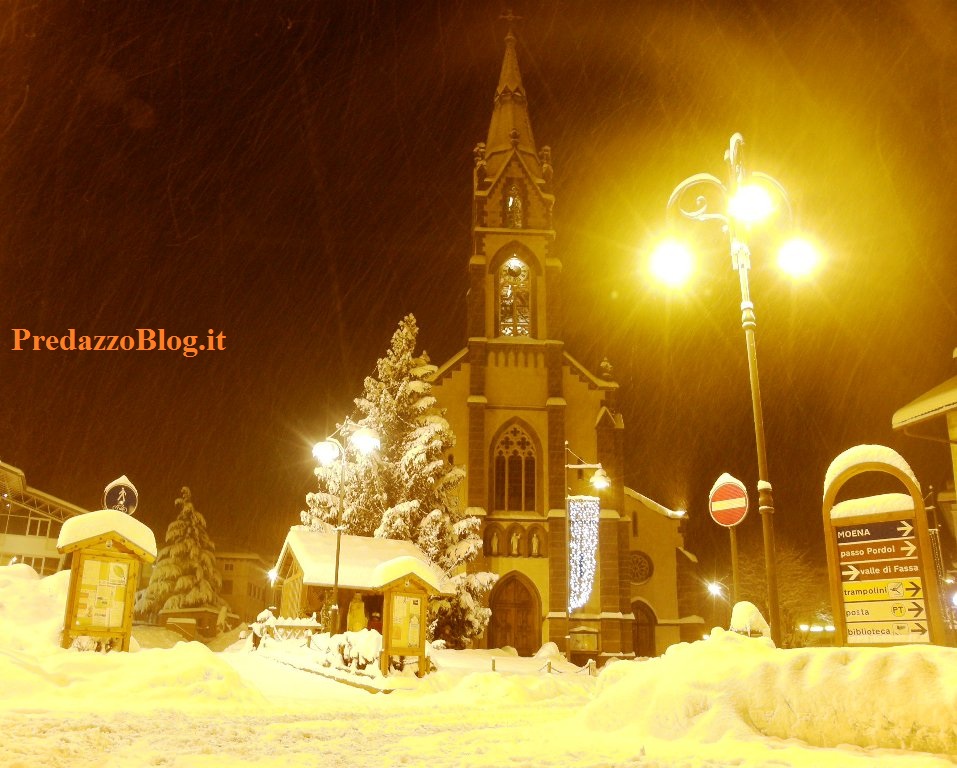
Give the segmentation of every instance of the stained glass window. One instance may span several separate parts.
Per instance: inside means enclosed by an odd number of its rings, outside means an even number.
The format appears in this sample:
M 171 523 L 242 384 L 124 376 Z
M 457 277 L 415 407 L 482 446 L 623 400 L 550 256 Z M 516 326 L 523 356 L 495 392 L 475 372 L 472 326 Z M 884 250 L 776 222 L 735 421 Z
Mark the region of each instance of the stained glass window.
M 527 337 L 531 335 L 530 287 L 529 270 L 527 265 L 514 255 L 503 263 L 498 273 L 498 287 L 499 331 L 502 336 L 520 336 Z

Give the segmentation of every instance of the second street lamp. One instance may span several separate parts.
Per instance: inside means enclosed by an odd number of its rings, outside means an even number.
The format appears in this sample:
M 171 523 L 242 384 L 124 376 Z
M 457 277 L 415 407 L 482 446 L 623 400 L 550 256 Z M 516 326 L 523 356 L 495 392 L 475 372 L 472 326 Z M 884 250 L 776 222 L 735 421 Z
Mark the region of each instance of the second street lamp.
M 700 173 L 685 179 L 673 191 L 667 205 L 667 211 L 698 222 L 719 221 L 729 240 L 732 268 L 738 272 L 741 295 L 742 327 L 745 334 L 757 455 L 759 512 L 761 516 L 766 569 L 768 612 L 773 641 L 780 646 L 781 634 L 774 538 L 772 485 L 769 480 L 763 416 L 755 343 L 756 318 L 751 297 L 748 274 L 751 266 L 751 253 L 745 238 L 750 225 L 770 215 L 774 208 L 771 192 L 775 194 L 784 204 L 790 217 L 790 203 L 783 185 L 764 173 L 746 173 L 743 157 L 744 140 L 740 133 L 734 133 L 725 156 L 729 169 L 729 182 L 727 186 L 710 173 Z M 656 271 L 669 282 L 675 282 L 690 269 L 689 257 L 668 243 L 669 250 L 656 251 Z M 791 264 L 806 271 L 813 251 L 802 241 L 794 240 L 785 246 Z M 687 209 L 681 202 L 693 197 L 694 205 Z
M 345 467 L 347 462 L 346 447 L 335 437 L 337 433 L 341 435 L 347 429 L 351 430 L 347 442 L 363 455 L 369 455 L 380 447 L 379 436 L 371 429 L 362 427 L 357 428 L 348 419 L 336 432 L 314 446 L 312 454 L 323 466 L 328 467 L 339 461 L 339 477 L 336 526 L 335 525 L 336 537 L 331 625 L 330 630 L 331 634 L 338 634 L 340 630 L 339 608 L 338 601 L 339 573 L 343 511 L 345 491 Z

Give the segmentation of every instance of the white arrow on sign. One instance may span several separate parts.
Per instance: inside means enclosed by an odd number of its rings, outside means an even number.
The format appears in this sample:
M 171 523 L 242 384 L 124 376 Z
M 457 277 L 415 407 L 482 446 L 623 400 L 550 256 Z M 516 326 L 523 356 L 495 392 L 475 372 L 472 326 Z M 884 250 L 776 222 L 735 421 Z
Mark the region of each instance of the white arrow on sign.
M 902 549 L 904 553 L 904 555 L 908 557 L 912 556 L 917 549 L 917 547 L 914 543 L 909 541 L 905 541 L 902 545 Z
M 847 564 L 845 567 L 846 570 L 842 570 L 842 574 L 846 579 L 851 581 L 856 580 L 860 573 L 859 569 L 858 569 L 852 564 Z
M 901 534 L 902 537 L 909 537 L 913 530 L 913 526 L 907 521 L 905 520 L 900 522 L 900 524 L 896 530 Z

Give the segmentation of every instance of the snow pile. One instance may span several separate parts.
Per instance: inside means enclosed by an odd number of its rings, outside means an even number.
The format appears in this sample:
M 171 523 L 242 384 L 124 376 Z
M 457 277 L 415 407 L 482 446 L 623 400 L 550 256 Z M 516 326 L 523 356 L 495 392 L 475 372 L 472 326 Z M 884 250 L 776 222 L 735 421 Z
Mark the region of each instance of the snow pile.
M 748 636 L 754 636 L 759 635 L 766 638 L 771 638 L 771 631 L 767 622 L 756 606 L 752 603 L 747 601 L 738 601 L 733 607 L 729 627 L 731 631 Z
M 581 768 L 602 765 L 682 766 L 693 768 L 952 768 L 957 750 L 957 649 L 935 647 L 775 649 L 770 640 L 714 629 L 709 641 L 675 645 L 658 659 L 609 662 L 596 678 L 565 660 L 553 644 L 546 644 L 535 657 L 520 657 L 511 649 L 459 651 L 433 648 L 430 656 L 438 671 L 418 680 L 410 666 L 385 678 L 353 671 L 347 686 L 326 677 L 348 675 L 330 667 L 315 675 L 307 667 L 321 657 L 303 638 L 266 639 L 258 652 L 247 651 L 248 640 L 237 640 L 226 653 L 214 653 L 198 642 L 181 642 L 168 649 L 143 647 L 138 653 L 85 653 L 58 648 L 57 633 L 62 620 L 67 573 L 40 580 L 28 566 L 0 566 L 0 718 L 4 723 L 4 752 L 0 765 L 87 768 L 158 765 L 251 766 L 266 768 L 294 765 L 386 766 L 411 765 L 444 768 L 531 765 L 541 768 Z M 355 652 L 372 631 L 352 633 Z M 394 690 L 389 696 L 369 694 L 372 690 Z
M 715 628 L 708 641 L 672 646 L 662 657 L 640 662 L 618 663 L 605 668 L 599 676 L 598 694 L 583 714 L 588 727 L 597 731 L 633 730 L 636 738 L 691 739 L 707 743 L 732 737 L 748 741 L 760 736 L 800 739 L 814 746 L 829 747 L 843 744 L 957 754 L 957 650 L 922 646 L 906 646 L 891 648 L 820 648 L 780 650 L 763 638 L 749 638 Z
M 378 631 L 366 629 L 333 635 L 322 633 L 312 636 L 308 646 L 311 653 L 302 653 L 298 655 L 310 657 L 314 665 L 321 667 L 329 667 L 352 672 L 363 671 L 369 675 L 380 675 L 378 663 L 383 643 L 382 635 Z
M 70 576 L 70 571 L 63 571 L 42 580 L 31 566 L 23 563 L 0 567 L 0 650 L 24 651 L 38 646 L 47 649 L 59 647 Z

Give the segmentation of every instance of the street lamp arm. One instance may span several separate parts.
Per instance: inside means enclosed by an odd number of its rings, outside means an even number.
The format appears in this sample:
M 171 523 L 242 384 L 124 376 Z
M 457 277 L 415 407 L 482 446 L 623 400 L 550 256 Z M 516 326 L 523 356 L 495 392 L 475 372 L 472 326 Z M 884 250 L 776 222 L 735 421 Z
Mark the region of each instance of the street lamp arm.
M 727 204 L 728 192 L 727 187 L 715 176 L 709 173 L 698 173 L 687 178 L 677 185 L 669 198 L 666 209 L 669 213 L 676 211 L 685 218 L 697 221 L 719 220 L 726 223 L 728 219 L 725 212 L 709 212 L 709 197 L 703 192 L 710 189 L 716 189 Z M 689 191 L 696 189 L 701 189 L 695 198 L 695 209 L 688 210 L 681 205 L 681 201 Z

